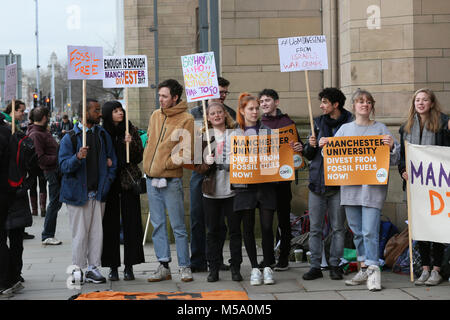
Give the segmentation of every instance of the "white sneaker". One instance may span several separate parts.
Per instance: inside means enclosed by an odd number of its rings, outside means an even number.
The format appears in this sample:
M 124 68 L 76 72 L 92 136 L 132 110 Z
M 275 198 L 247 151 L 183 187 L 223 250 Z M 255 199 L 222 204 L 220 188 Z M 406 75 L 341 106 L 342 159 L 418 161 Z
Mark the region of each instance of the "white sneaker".
M 367 288 L 371 291 L 380 291 L 381 289 L 381 272 L 379 266 L 374 265 L 370 265 L 367 270 L 368 277 L 367 282 Z
M 193 281 L 193 279 L 192 272 L 190 267 L 181 267 L 179 271 L 179 272 L 181 275 L 181 280 L 184 282 L 188 282 Z
M 276 283 L 275 282 L 275 280 L 273 278 L 273 272 L 271 268 L 269 267 L 265 267 L 264 270 L 264 284 L 268 285 Z
M 160 264 L 155 272 L 151 274 L 149 278 L 146 280 L 149 282 L 158 282 L 164 280 L 170 280 L 172 279 L 171 275 L 170 268 L 166 268 L 161 264 Z
M 425 285 L 430 286 L 435 286 L 439 284 L 443 281 L 443 279 L 437 270 L 433 270 L 432 269 L 431 274 L 427 281 L 425 281 Z
M 72 272 L 72 284 L 76 285 L 80 285 L 84 284 L 84 276 L 82 270 L 79 268 L 75 268 Z
M 253 268 L 251 273 L 250 284 L 254 286 L 259 285 L 261 285 L 263 282 L 263 276 L 261 272 L 258 268 Z
M 55 238 L 48 238 L 43 241 L 42 242 L 43 245 L 58 245 L 62 244 L 62 241 L 59 240 Z
M 353 286 L 360 285 L 366 283 L 367 279 L 368 279 L 368 275 L 367 270 L 365 273 L 361 268 L 358 273 L 350 280 L 346 280 L 345 283 L 345 284 L 349 286 Z
M 420 286 L 425 285 L 425 282 L 429 279 L 430 275 L 430 272 L 426 270 L 423 270 L 421 275 L 414 283 L 415 285 Z

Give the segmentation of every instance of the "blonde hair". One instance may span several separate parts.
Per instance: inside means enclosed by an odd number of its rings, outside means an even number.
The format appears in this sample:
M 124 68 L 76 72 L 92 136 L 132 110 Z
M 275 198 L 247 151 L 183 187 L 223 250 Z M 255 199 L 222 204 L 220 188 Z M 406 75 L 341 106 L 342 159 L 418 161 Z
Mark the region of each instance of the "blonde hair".
M 206 110 L 206 115 L 208 115 L 211 107 L 216 106 L 217 106 L 221 107 L 224 112 L 225 118 L 225 128 L 228 129 L 234 129 L 236 125 L 236 123 L 228 112 L 223 104 L 219 102 L 213 101 L 214 102 L 209 102 L 207 107 Z M 212 125 L 208 119 L 207 121 L 208 127 L 209 129 L 212 128 Z M 206 131 L 206 127 L 204 126 L 203 125 L 202 132 L 204 132 Z
M 238 101 L 238 106 L 236 114 L 236 120 L 242 130 L 244 130 L 245 126 L 245 120 L 242 114 L 241 113 L 245 108 L 250 101 L 256 101 L 259 105 L 260 101 L 257 97 L 256 97 L 247 92 L 245 92 L 240 94 Z
M 411 104 L 409 110 L 407 120 L 404 127 L 404 131 L 411 134 L 411 129 L 414 124 L 414 118 L 416 114 L 415 105 L 415 100 L 418 94 L 423 92 L 427 94 L 430 99 L 432 103 L 429 111 L 429 115 L 427 119 L 424 124 L 427 130 L 435 133 L 439 131 L 440 127 L 440 120 L 441 108 L 440 104 L 437 99 L 436 96 L 432 90 L 427 88 L 421 88 L 414 93 Z M 419 119 L 420 122 L 420 116 Z
M 372 108 L 371 112 L 374 117 L 375 115 L 375 101 L 371 93 L 366 90 L 365 90 L 358 88 L 354 93 L 352 96 L 352 105 L 353 113 L 355 113 L 355 109 L 354 104 L 355 106 L 355 101 L 359 99 L 364 96 L 365 97 L 370 101 L 372 102 Z

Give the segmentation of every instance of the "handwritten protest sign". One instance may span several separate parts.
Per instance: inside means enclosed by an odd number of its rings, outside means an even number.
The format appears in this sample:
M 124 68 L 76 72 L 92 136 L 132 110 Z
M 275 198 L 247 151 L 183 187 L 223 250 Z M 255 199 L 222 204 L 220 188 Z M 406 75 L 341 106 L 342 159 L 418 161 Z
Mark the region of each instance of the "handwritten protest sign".
M 143 55 L 132 55 L 128 56 L 105 56 L 103 60 L 104 75 L 103 84 L 103 88 L 113 88 L 136 87 L 148 87 L 148 71 L 147 56 Z
M 4 97 L 5 101 L 13 100 L 16 99 L 17 81 L 17 65 L 18 64 L 14 63 L 13 64 L 7 65 L 5 69 L 5 80 L 4 93 Z
M 406 143 L 408 183 L 409 194 L 408 199 L 409 216 L 412 238 L 413 240 L 430 241 L 444 243 L 450 243 L 450 153 L 450 147 L 418 145 Z
M 292 124 L 292 125 L 277 129 L 279 130 L 279 134 L 285 134 L 288 138 L 289 143 L 292 142 L 299 142 L 298 135 L 295 124 Z M 302 156 L 301 152 L 293 152 L 293 157 L 294 165 L 295 169 L 303 168 L 305 166 L 305 162 Z
M 92 79 L 92 80 L 104 78 L 103 61 L 103 47 L 74 46 L 68 46 L 68 80 L 87 80 Z
M 187 102 L 191 102 L 212 99 L 220 99 L 214 54 L 214 52 L 206 52 L 204 53 L 199 53 L 191 55 L 183 56 L 181 58 Z
M 328 138 L 329 142 L 323 149 L 323 158 L 325 185 L 329 186 L 352 185 L 380 185 L 387 184 L 388 180 L 389 166 L 390 159 L 389 150 L 389 145 L 384 145 L 382 141 L 383 136 L 364 136 L 336 137 Z
M 278 38 L 280 65 L 281 72 L 285 72 L 309 70 L 321 70 L 328 69 L 328 62 L 326 40 L 325 35 L 317 35 L 313 36 L 306 36 L 286 38 Z
M 282 181 L 292 181 L 295 177 L 294 172 L 293 151 L 289 144 L 289 138 L 287 133 L 279 134 L 247 136 L 232 136 L 231 145 L 230 168 L 230 183 L 235 184 L 249 184 Z

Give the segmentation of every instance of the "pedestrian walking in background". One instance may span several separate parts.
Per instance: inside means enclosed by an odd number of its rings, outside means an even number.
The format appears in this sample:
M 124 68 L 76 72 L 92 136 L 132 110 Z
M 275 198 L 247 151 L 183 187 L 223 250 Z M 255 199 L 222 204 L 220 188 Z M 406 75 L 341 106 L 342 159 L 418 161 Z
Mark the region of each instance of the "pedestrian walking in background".
M 33 140 L 38 160 L 39 167 L 42 171 L 47 182 L 48 180 L 49 196 L 49 202 L 45 217 L 44 229 L 42 233 L 42 244 L 47 245 L 58 245 L 63 242 L 55 238 L 55 234 L 57 221 L 57 216 L 62 204 L 59 200 L 60 192 L 60 174 L 58 164 L 58 143 L 48 129 L 48 125 L 50 120 L 50 109 L 41 106 L 33 109 L 33 123 L 28 127 L 27 134 Z

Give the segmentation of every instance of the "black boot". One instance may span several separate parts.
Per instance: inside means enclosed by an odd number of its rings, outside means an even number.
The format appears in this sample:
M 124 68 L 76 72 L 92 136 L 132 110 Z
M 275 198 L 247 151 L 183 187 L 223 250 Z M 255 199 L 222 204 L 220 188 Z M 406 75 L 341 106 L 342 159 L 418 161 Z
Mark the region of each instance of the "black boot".
M 242 281 L 243 279 L 241 274 L 240 273 L 240 266 L 235 266 L 231 265 L 230 268 L 232 276 L 232 280 L 235 281 Z
M 330 278 L 333 280 L 342 280 L 343 278 L 343 272 L 341 268 L 337 266 L 331 266 L 330 269 Z
M 124 273 L 124 280 L 128 281 L 131 280 L 135 280 L 134 274 L 133 271 L 133 267 L 131 266 L 125 266 Z
M 214 269 L 210 268 L 210 272 L 207 278 L 207 281 L 210 282 L 215 282 L 219 280 L 219 270 L 215 268 Z
M 111 267 L 110 270 L 110 274 L 109 272 L 108 279 L 111 281 L 117 281 L 119 280 L 118 269 L 117 267 Z

